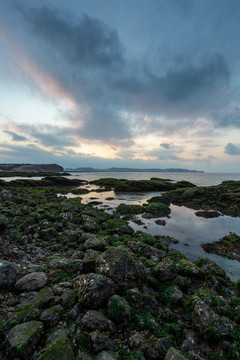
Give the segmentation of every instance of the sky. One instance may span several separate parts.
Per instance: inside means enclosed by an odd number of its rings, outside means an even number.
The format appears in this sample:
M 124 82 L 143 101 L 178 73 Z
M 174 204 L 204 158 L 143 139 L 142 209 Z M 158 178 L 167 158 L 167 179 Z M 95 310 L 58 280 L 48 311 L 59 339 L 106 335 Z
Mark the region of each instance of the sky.
M 113 166 L 139 168 L 183 168 L 214 172 L 240 172 L 240 4 L 239 0 L 35 0 L 0 0 L 0 163 L 56 163 L 66 168 L 86 167 L 105 168 Z

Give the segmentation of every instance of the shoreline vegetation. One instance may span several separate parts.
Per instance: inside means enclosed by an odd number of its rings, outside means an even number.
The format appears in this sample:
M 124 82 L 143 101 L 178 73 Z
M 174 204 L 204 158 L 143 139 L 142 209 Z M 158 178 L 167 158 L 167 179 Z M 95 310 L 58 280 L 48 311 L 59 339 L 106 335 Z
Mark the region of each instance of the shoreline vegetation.
M 160 218 L 170 213 L 170 203 L 182 205 L 198 210 L 199 216 L 209 217 L 226 215 L 240 217 L 240 181 L 225 181 L 216 186 L 199 187 L 186 181 L 173 182 L 169 179 L 154 178 L 136 181 L 124 179 L 103 178 L 90 182 L 48 174 L 42 180 L 20 179 L 9 181 L 0 180 L 0 358 L 6 360 L 10 359 L 41 360 L 55 359 L 86 360 L 135 360 L 234 360 L 240 358 L 240 280 L 234 283 L 217 264 L 207 258 L 191 262 L 181 253 L 169 246 L 176 240 L 167 236 L 152 236 L 140 231 L 135 232 L 124 218 L 138 214 Z M 112 215 L 91 205 L 81 203 L 81 194 L 92 191 L 87 188 L 88 184 L 97 186 L 100 192 L 112 190 L 117 193 L 156 192 L 144 205 L 130 205 L 120 204 Z M 223 241 L 234 254 L 235 244 L 239 244 L 239 237 L 234 233 L 219 241 L 224 257 Z M 70 199 L 63 195 L 71 192 L 80 195 Z

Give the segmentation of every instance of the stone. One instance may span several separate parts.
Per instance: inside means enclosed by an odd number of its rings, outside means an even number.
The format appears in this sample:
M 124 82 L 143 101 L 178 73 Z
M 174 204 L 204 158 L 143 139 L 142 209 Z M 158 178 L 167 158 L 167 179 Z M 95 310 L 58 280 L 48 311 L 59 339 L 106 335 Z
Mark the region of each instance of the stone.
M 201 259 L 197 261 L 196 260 L 195 264 L 206 272 L 210 272 L 208 273 L 212 275 L 215 276 L 223 277 L 225 279 L 229 279 L 224 270 L 212 260 L 210 259 Z
M 98 238 L 95 236 L 91 236 L 90 239 L 86 240 L 86 241 L 83 245 L 84 249 L 86 250 L 91 249 L 100 251 L 104 251 L 108 245 L 105 239 Z
M 34 272 L 29 274 L 28 274 L 19 279 L 16 283 L 15 286 L 16 289 L 22 291 L 30 291 L 37 290 L 44 287 L 46 285 L 47 281 L 47 277 L 45 273 L 43 272 Z
M 96 330 L 90 334 L 91 340 L 93 344 L 94 351 L 98 353 L 104 350 L 113 350 L 114 348 L 114 341 L 112 340 L 106 335 Z
M 38 308 L 24 307 L 22 309 L 20 308 L 17 309 L 6 323 L 6 329 L 10 329 L 9 330 L 14 326 L 20 323 L 32 321 L 30 320 L 38 320 L 40 313 L 39 309 Z
M 43 311 L 43 312 L 41 315 L 40 320 L 48 327 L 53 327 L 57 325 L 61 319 L 64 311 L 63 307 L 60 305 L 55 305 L 51 307 Z
M 175 348 L 171 347 L 170 347 L 164 359 L 165 360 L 188 360 L 178 352 Z
M 69 339 L 67 337 L 59 339 L 50 345 L 44 350 L 43 354 L 38 357 L 37 360 L 50 360 L 54 359 L 61 360 L 75 360 L 75 357 L 71 347 Z
M 114 353 L 110 352 L 112 353 L 105 351 L 101 352 L 101 353 L 97 355 L 96 360 L 114 360 L 118 359 L 118 356 Z
M 197 296 L 194 296 L 191 302 L 191 309 L 192 307 L 191 316 L 194 326 L 206 339 L 210 336 L 217 338 L 226 336 L 230 333 L 233 328 L 231 323 L 227 318 L 218 316 L 206 303 Z
M 122 323 L 120 324 L 127 323 L 131 318 L 131 308 L 129 304 L 125 299 L 118 295 L 113 295 L 109 300 L 107 308 L 107 312 L 111 319 L 117 323 Z
M 160 281 L 168 281 L 173 279 L 176 278 L 176 277 L 178 273 L 176 264 L 169 258 L 164 258 L 156 267 L 155 269 L 157 277 Z
M 136 350 L 141 349 L 145 342 L 145 340 L 141 334 L 139 332 L 135 331 L 136 332 L 132 333 L 129 339 L 129 347 L 132 349 Z
M 30 321 L 30 322 L 19 324 L 12 328 L 8 334 L 6 340 L 6 351 L 9 359 L 15 359 L 19 358 L 22 359 L 26 359 L 30 358 L 33 352 L 40 340 L 43 334 L 43 324 L 38 321 Z
M 86 308 L 96 309 L 100 308 L 105 307 L 109 299 L 113 295 L 115 288 L 115 286 L 112 280 L 104 276 L 99 274 L 90 273 L 85 275 L 80 275 L 75 281 L 76 288 L 78 292 L 78 298 L 81 305 Z
M 8 220 L 5 218 L 0 217 L 0 234 L 2 234 L 6 229 L 8 225 Z
M 116 282 L 138 282 L 144 278 L 144 271 L 140 264 L 134 259 L 133 255 L 129 249 L 124 246 L 114 247 L 110 248 L 99 256 L 96 261 L 96 272 L 100 274 L 104 275 L 112 279 Z
M 29 305 L 33 307 L 37 307 L 41 308 L 42 307 L 47 306 L 54 302 L 54 297 L 52 292 L 50 288 L 47 287 L 42 289 L 30 300 Z
M 115 332 L 116 329 L 114 324 L 111 320 L 107 318 L 100 312 L 93 310 L 89 310 L 83 317 L 81 322 L 84 328 L 90 331 L 96 330 L 103 331 Z
M 7 260 L 0 260 L 0 288 L 12 289 L 17 281 L 27 273 L 27 271 L 19 266 L 18 264 L 6 261 Z

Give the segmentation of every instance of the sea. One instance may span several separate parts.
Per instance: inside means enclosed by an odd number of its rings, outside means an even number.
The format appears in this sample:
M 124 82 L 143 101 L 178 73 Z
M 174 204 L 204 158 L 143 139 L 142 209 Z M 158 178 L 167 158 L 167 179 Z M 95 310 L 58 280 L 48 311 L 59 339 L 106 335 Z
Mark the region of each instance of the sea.
M 240 262 L 222 257 L 215 254 L 208 254 L 202 249 L 201 244 L 216 241 L 227 235 L 231 232 L 240 236 L 240 217 L 235 218 L 228 216 L 221 216 L 216 218 L 208 219 L 202 218 L 195 215 L 196 210 L 190 209 L 183 206 L 178 206 L 171 204 L 171 212 L 168 218 L 160 218 L 166 222 L 165 226 L 159 225 L 155 223 L 155 219 L 144 219 L 141 214 L 136 217 L 144 223 L 138 226 L 135 222 L 129 221 L 129 225 L 135 230 L 139 230 L 154 235 L 168 235 L 178 240 L 178 244 L 171 244 L 171 247 L 182 252 L 191 261 L 195 261 L 201 258 L 208 258 L 214 261 L 225 270 L 228 276 L 234 281 L 240 280 Z M 155 177 L 172 180 L 174 182 L 182 180 L 188 181 L 198 186 L 204 186 L 217 185 L 224 181 L 233 180 L 240 181 L 240 173 L 222 173 L 188 172 L 72 172 L 68 178 L 74 178 L 89 181 L 107 177 L 132 180 L 137 180 L 148 179 Z M 86 204 L 91 201 L 97 201 L 101 204 L 96 205 L 99 209 L 103 209 L 110 213 L 114 212 L 116 207 L 121 203 L 132 204 L 142 204 L 152 197 L 161 194 L 161 192 L 121 194 L 116 194 L 112 191 L 100 192 L 95 191 L 97 187 L 88 183 L 85 187 L 92 191 L 87 194 L 81 195 L 79 201 Z M 13 178 L 0 178 L 8 181 L 17 179 Z M 68 197 L 79 197 L 70 193 L 69 192 Z M 40 177 L 35 177 L 34 179 L 40 179 Z

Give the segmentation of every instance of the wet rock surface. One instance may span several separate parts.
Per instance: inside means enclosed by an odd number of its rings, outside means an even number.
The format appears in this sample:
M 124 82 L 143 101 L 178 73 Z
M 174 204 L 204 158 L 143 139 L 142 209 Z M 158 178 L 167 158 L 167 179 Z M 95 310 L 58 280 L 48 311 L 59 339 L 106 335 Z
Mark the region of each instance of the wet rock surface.
M 13 359 L 39 360 L 56 359 L 149 360 L 210 360 L 215 359 L 234 360 L 240 358 L 240 285 L 231 281 L 223 270 L 211 260 L 201 259 L 193 263 L 180 253 L 169 246 L 175 240 L 162 236 L 152 236 L 142 232 L 134 232 L 118 213 L 109 214 L 90 205 L 83 205 L 80 198 L 69 199 L 56 196 L 60 188 L 34 184 L 31 188 L 29 182 L 25 188 L 22 183 L 0 188 L 1 225 L 0 244 L 1 249 L 0 274 L 0 358 L 4 360 Z M 151 206 L 154 210 L 160 206 L 153 205 L 161 203 L 169 208 L 167 193 L 166 200 L 161 201 L 163 195 L 153 198 L 145 207 Z M 144 182 L 139 186 L 146 189 L 150 186 L 172 186 L 171 182 L 152 179 L 151 184 Z M 140 189 L 136 183 L 112 183 L 110 179 L 101 186 L 127 186 L 131 189 Z M 229 198 L 233 199 L 234 184 L 224 184 L 224 190 L 229 189 L 222 198 L 225 204 Z M 188 198 L 188 192 L 201 190 L 194 186 L 180 189 Z M 134 210 L 124 207 L 124 212 Z M 181 186 L 190 186 L 183 182 Z M 133 211 L 139 212 L 139 207 Z

